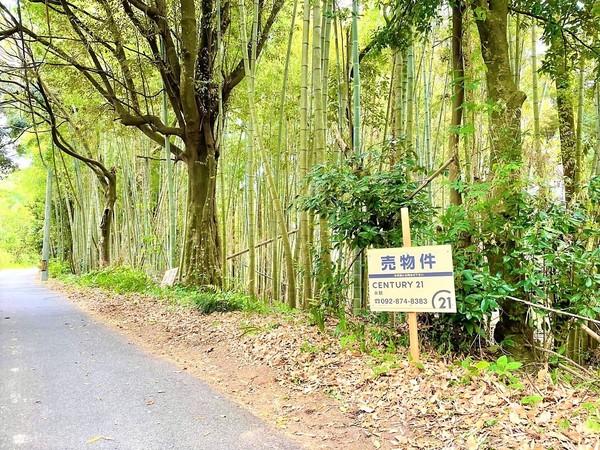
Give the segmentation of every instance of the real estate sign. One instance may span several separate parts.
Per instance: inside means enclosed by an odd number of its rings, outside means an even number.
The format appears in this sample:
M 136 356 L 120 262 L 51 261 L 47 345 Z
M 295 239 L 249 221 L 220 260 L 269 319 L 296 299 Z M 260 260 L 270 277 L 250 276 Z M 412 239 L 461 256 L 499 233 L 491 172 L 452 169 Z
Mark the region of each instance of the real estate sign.
M 456 312 L 456 306 L 452 254 L 450 245 L 410 247 L 379 249 L 367 249 L 368 269 L 368 286 L 370 309 L 374 311 L 419 312 L 429 312 L 452 313 Z

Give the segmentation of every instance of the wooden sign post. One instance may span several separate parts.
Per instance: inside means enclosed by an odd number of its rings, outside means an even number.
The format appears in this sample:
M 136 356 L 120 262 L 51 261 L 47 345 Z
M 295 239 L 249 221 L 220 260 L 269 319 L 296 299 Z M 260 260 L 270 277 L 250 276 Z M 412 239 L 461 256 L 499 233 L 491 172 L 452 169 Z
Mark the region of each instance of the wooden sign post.
M 418 331 L 418 327 L 417 312 L 407 312 L 407 320 L 409 327 L 409 346 L 411 359 L 415 363 L 420 363 L 420 355 Z M 401 208 L 401 220 L 403 243 L 404 247 L 412 247 L 409 215 L 408 208 Z
M 407 322 L 409 326 L 410 350 L 410 358 L 413 363 L 420 363 L 417 314 L 423 312 L 446 313 L 456 313 L 456 308 L 452 254 L 450 245 L 435 245 L 412 247 L 409 213 L 407 208 L 401 208 L 401 222 L 403 238 L 403 247 L 367 249 L 369 304 L 371 311 L 403 312 L 407 314 Z

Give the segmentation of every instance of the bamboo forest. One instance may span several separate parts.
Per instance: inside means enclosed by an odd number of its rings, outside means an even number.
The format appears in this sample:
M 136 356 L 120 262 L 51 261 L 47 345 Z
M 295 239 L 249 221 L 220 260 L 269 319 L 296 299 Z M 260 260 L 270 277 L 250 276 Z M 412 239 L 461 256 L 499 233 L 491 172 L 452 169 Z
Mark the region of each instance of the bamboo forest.
M 4 0 L 0 4 L 0 264 L 9 282 L 35 266 L 51 290 L 144 347 L 192 368 L 187 351 L 199 351 L 194 374 L 283 432 L 293 443 L 230 443 L 169 441 L 172 447 L 150 437 L 146 446 L 135 447 L 114 430 L 74 444 L 41 444 L 30 436 L 15 445 L 16 431 L 0 431 L 0 448 L 86 448 L 86 440 L 122 448 L 334 448 L 600 449 L 600 2 L 591 0 Z M 244 373 L 265 366 L 273 378 L 245 392 Z M 0 301 L 0 314 L 9 322 L 19 315 Z M 273 398 L 296 405 L 287 409 L 261 400 Z M 323 411 L 331 404 L 332 411 L 319 419 L 306 411 Z

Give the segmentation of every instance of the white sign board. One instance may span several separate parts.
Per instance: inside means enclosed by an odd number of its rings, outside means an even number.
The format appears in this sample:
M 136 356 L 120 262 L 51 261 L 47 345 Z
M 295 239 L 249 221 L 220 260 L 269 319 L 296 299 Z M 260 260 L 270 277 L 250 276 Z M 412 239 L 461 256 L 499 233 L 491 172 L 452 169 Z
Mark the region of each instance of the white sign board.
M 166 287 L 173 286 L 176 280 L 176 279 L 178 272 L 178 268 L 173 268 L 166 271 L 160 284 L 160 287 Z
M 452 254 L 450 245 L 410 247 L 367 250 L 368 268 L 368 286 L 370 309 L 374 311 L 419 312 L 432 312 L 449 313 L 456 312 L 456 308 Z

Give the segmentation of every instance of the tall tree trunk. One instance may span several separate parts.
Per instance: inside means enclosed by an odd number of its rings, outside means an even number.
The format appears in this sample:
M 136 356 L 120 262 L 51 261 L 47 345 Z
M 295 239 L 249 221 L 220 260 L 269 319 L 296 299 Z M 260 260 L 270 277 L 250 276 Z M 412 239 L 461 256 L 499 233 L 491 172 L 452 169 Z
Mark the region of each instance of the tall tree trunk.
M 217 161 L 212 130 L 206 130 L 210 127 L 207 123 L 204 127 L 203 140 L 191 141 L 186 142 L 186 149 L 193 149 L 186 161 L 188 176 L 188 194 L 186 215 L 187 219 L 182 272 L 185 284 L 221 286 L 222 278 L 220 267 L 220 244 L 218 232 L 216 213 L 216 200 L 215 196 L 216 188 Z
M 324 25 L 322 31 L 323 38 L 322 53 L 322 61 L 323 109 L 323 113 L 325 128 L 328 129 L 328 109 L 329 103 L 328 99 L 329 73 L 330 50 L 333 8 L 333 0 L 324 0 L 324 12 L 323 17 Z
M 576 194 L 580 191 L 583 178 L 583 127 L 584 105 L 585 100 L 584 97 L 584 86 L 585 82 L 584 78 L 585 66 L 585 59 L 580 55 L 579 79 L 578 88 L 577 126 L 576 131 L 575 165 L 574 192 Z
M 465 159 L 464 174 L 466 182 L 473 183 L 478 176 L 479 172 L 479 159 L 477 150 L 479 137 L 476 128 L 476 115 L 475 108 L 468 108 L 463 110 L 463 123 L 468 125 L 472 128 L 473 132 L 462 136 Z M 463 49 L 463 60 L 465 80 L 472 80 L 475 69 L 473 62 L 473 50 L 471 34 L 472 24 L 463 11 L 463 34 L 461 42 Z M 479 100 L 477 90 L 473 88 L 465 91 L 465 102 L 472 104 Z
M 354 154 L 358 156 L 361 152 L 361 96 L 360 73 L 360 64 L 358 44 L 358 17 L 359 15 L 358 0 L 352 0 L 352 20 L 351 31 L 352 39 L 351 51 L 352 59 L 352 81 L 353 85 L 352 106 L 353 137 L 352 141 Z
M 462 40 L 463 20 L 463 6 L 462 2 L 455 2 L 452 7 L 452 78 L 453 90 L 451 120 L 451 128 L 449 138 L 449 154 L 454 159 L 449 168 L 449 179 L 451 183 L 458 181 L 460 177 L 459 136 L 460 136 L 459 129 L 462 123 L 463 107 L 465 93 L 464 90 L 464 70 Z M 451 186 L 450 191 L 450 203 L 454 205 L 458 205 L 462 204 L 461 194 L 456 188 Z
M 393 123 L 391 136 L 394 140 L 399 139 L 402 134 L 402 122 L 403 124 L 402 112 L 403 68 L 404 64 L 402 51 L 395 47 L 393 50 L 393 100 L 392 117 Z
M 400 116 L 401 118 L 401 144 L 399 148 L 398 160 L 402 160 L 406 154 L 407 141 L 406 136 L 407 131 L 408 113 L 407 115 L 408 109 L 407 107 L 408 103 L 408 53 L 406 48 L 403 48 L 401 58 L 402 61 L 401 80 L 402 85 L 401 90 L 400 106 L 401 112 Z
M 303 9 L 303 23 L 300 90 L 300 179 L 301 188 L 300 191 L 302 195 L 308 194 L 308 187 L 306 177 L 308 173 L 310 164 L 308 111 L 308 71 L 310 20 L 310 0 L 304 0 Z M 310 228 L 308 211 L 300 211 L 300 233 L 298 245 L 300 245 L 302 281 L 302 297 L 301 302 L 303 307 L 307 306 L 308 302 L 312 297 L 312 272 L 310 252 Z
M 257 297 L 256 282 L 256 259 L 255 238 L 257 230 L 256 210 L 255 205 L 261 203 L 256 201 L 256 193 L 255 189 L 256 183 L 254 153 L 252 145 L 248 143 L 247 159 L 246 163 L 247 203 L 246 205 L 248 258 L 247 285 L 247 291 L 250 296 Z M 256 132 L 253 128 L 254 125 L 251 120 L 247 122 L 248 136 L 249 140 L 253 139 Z
M 406 98 L 406 105 L 405 152 L 405 156 L 417 159 L 417 155 L 415 151 L 414 140 L 415 116 L 415 79 L 414 46 L 412 33 L 411 31 L 410 42 L 406 51 L 406 90 L 405 94 Z
M 324 63 L 322 52 L 322 24 L 323 18 L 320 1 L 316 1 L 313 6 L 313 29 L 312 42 L 313 46 L 312 53 L 313 79 L 314 133 L 313 144 L 316 161 L 321 164 L 326 162 L 326 118 L 324 105 L 326 101 L 327 90 L 324 84 L 325 75 L 322 67 Z M 317 278 L 317 291 L 321 291 L 324 288 L 330 287 L 329 280 L 330 282 L 332 271 L 332 266 L 328 225 L 326 217 L 319 217 L 319 241 L 320 246 L 319 253 L 319 275 Z
M 117 199 L 116 182 L 116 174 L 111 170 L 111 176 L 106 178 L 106 184 L 103 184 L 103 188 L 105 200 L 104 208 L 100 223 L 99 258 L 100 266 L 103 267 L 110 265 L 111 261 L 111 232 L 114 215 L 114 207 Z
M 495 224 L 491 232 L 497 235 L 503 227 L 497 225 L 516 217 L 520 194 L 519 179 L 520 173 L 519 166 L 522 161 L 521 132 L 520 122 L 522 105 L 526 97 L 524 93 L 518 90 L 510 66 L 509 46 L 507 36 L 508 0 L 479 0 L 472 3 L 472 7 L 480 7 L 484 11 L 475 11 L 475 18 L 478 30 L 482 54 L 486 68 L 486 78 L 488 102 L 493 105 L 489 121 L 490 159 L 490 178 L 495 184 L 489 195 L 492 206 L 489 211 L 488 223 Z M 505 244 L 499 247 L 493 239 L 487 244 L 486 253 L 491 273 L 510 278 L 503 263 L 504 256 L 514 248 L 514 236 L 505 234 L 496 238 Z M 518 302 L 506 301 L 501 304 L 504 314 L 496 331 L 501 337 L 520 331 L 527 331 L 523 328 L 525 311 Z M 505 175 L 501 178 L 496 177 L 500 168 Z
M 333 12 L 334 38 L 336 57 L 336 78 L 337 110 L 337 139 L 339 150 L 337 161 L 342 161 L 345 153 L 346 145 L 344 140 L 346 119 L 345 121 L 345 114 L 347 102 L 346 97 L 347 93 L 346 88 L 346 66 L 343 48 L 343 30 L 341 30 L 339 14 L 337 12 L 337 2 L 333 1 Z
M 565 52 L 566 50 L 561 37 L 554 37 L 551 42 L 551 47 L 554 57 L 554 78 L 556 90 L 556 97 L 561 148 L 561 161 L 562 159 L 566 203 L 570 202 L 573 197 L 575 190 L 576 168 L 576 140 L 573 103 L 572 95 L 570 91 L 571 85 L 571 76 Z
M 280 183 L 281 164 L 281 155 L 283 151 L 283 136 L 284 126 L 286 129 L 286 145 L 287 143 L 287 123 L 284 123 L 285 111 L 285 101 L 288 84 L 289 72 L 289 65 L 291 57 L 291 52 L 295 27 L 297 9 L 299 0 L 294 0 L 292 13 L 292 17 L 288 37 L 286 56 L 282 85 L 279 104 L 278 130 L 277 145 L 274 157 L 274 176 L 276 183 Z M 272 294 L 274 300 L 279 302 L 281 291 L 281 275 L 280 266 L 278 232 L 285 233 L 287 230 L 278 230 L 277 221 L 273 219 L 272 228 L 272 238 L 273 240 L 271 256 L 272 272 L 272 283 L 273 287 Z M 277 212 L 273 211 L 276 220 Z M 283 197 L 285 205 L 285 192 Z M 283 180 L 288 180 L 284 175 Z M 278 186 L 277 191 L 281 191 Z M 281 182 L 280 186 L 285 184 Z
M 596 80 L 595 98 L 596 108 L 596 143 L 594 157 L 592 165 L 592 176 L 600 176 L 600 82 Z
M 520 125 L 522 104 L 527 96 L 516 87 L 511 71 L 507 35 L 508 0 L 493 0 L 485 1 L 481 0 L 473 3 L 485 9 L 484 13 L 477 13 L 476 22 L 480 38 L 482 54 L 486 68 L 486 78 L 488 94 L 488 98 L 494 105 L 490 117 L 490 153 L 492 166 L 499 164 L 518 163 L 522 162 L 521 133 Z
M 352 5 L 352 23 L 351 27 L 352 33 L 352 39 L 351 52 L 353 81 L 352 100 L 352 148 L 355 156 L 361 155 L 361 96 L 360 73 L 360 65 L 358 45 L 358 0 L 353 0 Z M 356 250 L 357 254 L 355 258 L 353 279 L 354 287 L 353 310 L 357 314 L 362 307 L 364 291 L 362 283 L 363 263 L 362 252 Z M 362 162 L 358 163 L 362 166 Z
M 522 62 L 522 52 L 523 44 L 521 35 L 521 31 L 522 21 L 521 16 L 517 14 L 515 21 L 515 42 L 514 65 L 514 70 L 513 68 L 515 86 L 519 89 L 520 82 L 520 78 Z
M 433 86 L 432 74 L 433 72 L 433 60 L 434 52 L 431 48 L 429 56 L 424 48 L 423 92 L 424 115 L 423 124 L 423 142 L 424 164 L 428 174 L 432 169 L 431 146 L 431 94 Z M 431 186 L 429 185 L 427 191 L 431 200 L 432 195 Z M 425 45 L 428 47 L 429 39 Z
M 401 140 L 403 135 L 402 131 L 403 127 L 403 94 L 404 64 L 403 52 L 397 48 L 393 48 L 393 63 L 394 71 L 393 75 L 392 112 L 392 130 L 391 134 L 393 151 L 390 154 L 390 165 L 394 165 L 402 156 L 401 150 L 402 146 Z

